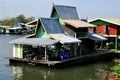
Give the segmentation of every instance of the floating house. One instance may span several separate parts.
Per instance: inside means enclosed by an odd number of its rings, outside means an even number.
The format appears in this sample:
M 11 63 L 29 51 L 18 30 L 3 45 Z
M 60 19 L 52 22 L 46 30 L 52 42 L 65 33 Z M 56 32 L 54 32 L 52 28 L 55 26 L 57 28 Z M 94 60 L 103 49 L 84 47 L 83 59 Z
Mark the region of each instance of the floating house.
M 8 32 L 6 33 L 13 34 L 20 34 L 22 29 L 22 28 L 19 24 L 23 22 L 20 20 L 15 20 L 11 27 L 9 29 L 8 27 L 6 31 Z
M 4 26 L 0 25 L 0 34 L 5 34 L 6 33 L 6 29 L 10 27 L 11 26 Z
M 52 11 L 51 13 L 51 17 L 54 18 L 59 18 L 59 20 L 62 26 L 62 28 L 65 34 L 72 36 L 81 40 L 82 40 L 81 45 L 82 54 L 86 54 L 95 53 L 95 41 L 101 41 L 105 40 L 105 38 L 99 35 L 95 34 L 89 32 L 89 28 L 92 27 L 92 28 L 97 26 L 95 26 L 95 25 L 87 23 L 88 22 L 82 21 L 80 20 L 78 15 L 76 7 L 72 6 L 57 5 L 53 5 Z
M 27 34 L 29 31 L 30 33 L 30 31 L 33 26 L 28 25 L 24 23 L 20 20 L 17 19 L 17 21 L 16 19 L 11 27 L 6 29 L 6 33 L 13 34 Z
M 13 45 L 13 57 L 9 58 L 10 62 L 16 62 L 31 63 L 36 65 L 38 64 L 42 64 L 53 65 L 57 64 L 62 63 L 62 62 L 67 60 L 68 61 L 71 59 L 73 59 L 79 55 L 77 51 L 77 47 L 78 47 L 81 41 L 76 38 L 66 35 L 63 32 L 60 24 L 58 19 L 52 18 L 42 18 L 38 19 L 38 20 L 36 32 L 35 34 L 25 37 L 27 38 L 22 38 L 14 40 L 9 43 L 12 43 Z
M 0 27 L 0 33 L 5 33 L 6 31 L 6 29 L 1 26 Z
M 99 18 L 95 19 L 88 21 L 92 24 L 96 25 L 97 27 L 89 29 L 92 31 L 90 32 L 92 32 L 103 36 L 107 38 L 107 41 L 104 41 L 102 45 L 102 47 L 111 49 L 120 50 L 120 44 L 119 46 L 120 42 L 120 39 L 119 41 L 120 37 L 120 19 L 118 18 Z
M 18 62 L 35 65 L 47 65 L 51 67 L 57 67 L 76 64 L 83 62 L 95 61 L 96 60 L 100 59 L 100 60 L 107 57 L 111 58 L 111 52 L 105 52 L 108 50 L 103 50 L 96 52 L 95 45 L 95 41 L 102 41 L 107 39 L 101 36 L 90 32 L 89 29 L 91 27 L 96 27 L 96 26 L 80 20 L 79 19 L 76 8 L 74 7 L 69 6 L 53 5 L 52 13 L 51 14 L 51 18 L 40 18 L 34 21 L 29 23 L 29 25 L 33 25 L 36 26 L 35 33 L 26 37 L 10 41 L 12 42 L 9 42 L 13 44 L 13 57 L 10 57 L 9 60 L 10 62 L 14 62 L 18 63 Z M 94 54 L 96 53 L 100 53 L 98 54 Z

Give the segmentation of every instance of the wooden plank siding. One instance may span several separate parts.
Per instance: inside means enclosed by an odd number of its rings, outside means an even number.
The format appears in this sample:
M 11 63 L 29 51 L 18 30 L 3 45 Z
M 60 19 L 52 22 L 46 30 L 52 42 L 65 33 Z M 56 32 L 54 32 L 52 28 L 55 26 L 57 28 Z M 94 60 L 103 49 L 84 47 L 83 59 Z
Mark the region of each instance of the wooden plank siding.
M 115 25 L 110 25 L 109 28 L 109 35 L 118 35 L 117 32 L 117 26 Z
M 23 50 L 22 45 L 18 44 L 15 44 L 13 48 L 13 57 L 23 58 Z
M 96 27 L 96 31 L 94 32 L 92 27 L 90 30 L 95 33 L 96 33 L 100 34 L 104 36 L 105 35 L 118 35 L 117 26 L 113 25 L 108 25 L 108 27 L 109 33 L 105 32 L 105 26 L 107 25 L 99 25 Z

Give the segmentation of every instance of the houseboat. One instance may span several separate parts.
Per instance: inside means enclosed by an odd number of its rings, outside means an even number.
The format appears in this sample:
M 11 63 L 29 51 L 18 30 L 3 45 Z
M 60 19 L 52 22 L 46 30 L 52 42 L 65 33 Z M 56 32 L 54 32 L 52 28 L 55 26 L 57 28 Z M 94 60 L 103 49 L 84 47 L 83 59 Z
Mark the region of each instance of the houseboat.
M 81 43 L 81 40 L 78 39 L 71 36 L 69 36 L 63 33 L 63 31 L 59 22 L 59 19 L 53 18 L 41 18 L 39 19 L 38 20 L 38 24 L 37 22 L 36 30 L 35 34 L 22 38 L 21 38 L 14 40 L 13 40 L 9 42 L 13 44 L 13 57 L 9 57 L 10 64 L 11 63 L 22 63 L 36 65 L 43 65 L 55 68 L 64 67 L 70 65 L 78 64 L 84 62 L 94 61 L 99 59 L 106 58 L 106 57 L 111 58 L 111 55 L 113 54 L 109 54 L 110 52 L 103 50 L 102 52 L 97 50 L 97 52 L 93 54 L 82 54 L 82 51 L 80 47 Z
M 6 26 L 0 25 L 0 34 L 5 34 L 6 33 L 6 29 L 7 29 L 11 26 Z
M 61 61 L 66 59 L 73 58 L 77 55 L 77 49 L 76 49 L 79 45 L 81 41 L 73 37 L 65 35 L 62 30 L 59 22 L 58 19 L 42 18 L 40 18 L 38 22 L 36 33 L 33 35 L 28 36 L 24 38 L 17 39 L 10 42 L 11 43 L 13 44 L 13 57 L 9 58 L 10 62 L 16 62 L 31 63 L 36 65 L 41 64 L 53 65 L 57 63 L 61 63 Z
M 32 35 L 32 31 L 34 26 L 30 25 L 28 25 L 24 23 L 20 20 L 16 19 L 13 23 L 11 27 L 7 28 L 6 29 L 6 33 L 11 34 L 26 34 L 31 33 Z
M 75 7 L 71 6 L 55 5 L 53 5 L 53 8 L 51 14 L 51 18 L 40 18 L 36 20 L 29 23 L 27 24 L 31 25 L 35 25 L 35 33 L 26 37 L 10 41 L 13 45 L 13 57 L 9 57 L 10 64 L 11 63 L 15 62 L 18 63 L 23 63 L 35 65 L 46 65 L 50 67 L 63 67 L 68 65 L 72 65 L 76 64 L 89 62 L 92 61 L 102 60 L 108 58 L 106 59 L 111 59 L 112 57 L 112 55 L 110 51 L 106 49 L 96 49 L 95 42 L 100 41 L 107 40 L 104 37 L 90 32 L 89 30 L 92 26 L 92 28 L 96 27 L 96 26 L 80 20 Z

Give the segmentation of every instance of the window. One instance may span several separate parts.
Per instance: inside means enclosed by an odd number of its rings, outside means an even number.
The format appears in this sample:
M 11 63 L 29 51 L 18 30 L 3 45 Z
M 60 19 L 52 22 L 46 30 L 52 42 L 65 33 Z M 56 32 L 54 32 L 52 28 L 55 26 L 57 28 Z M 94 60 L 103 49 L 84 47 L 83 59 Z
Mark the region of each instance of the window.
M 105 24 L 105 29 L 104 29 L 107 34 L 109 32 L 108 27 L 110 26 L 106 25 Z
M 96 27 L 94 27 L 93 30 L 93 32 L 96 32 Z

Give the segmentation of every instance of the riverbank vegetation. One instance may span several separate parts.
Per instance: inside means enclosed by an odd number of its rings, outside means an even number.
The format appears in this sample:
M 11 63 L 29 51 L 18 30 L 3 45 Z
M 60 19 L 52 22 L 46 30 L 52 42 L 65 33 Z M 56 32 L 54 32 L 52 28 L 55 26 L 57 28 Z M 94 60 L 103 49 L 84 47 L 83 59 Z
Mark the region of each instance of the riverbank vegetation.
M 25 23 L 35 20 L 35 18 L 34 17 L 30 17 L 26 18 L 25 16 L 21 14 L 21 15 L 16 16 L 18 17 L 6 18 L 2 20 L 0 20 L 0 25 L 8 26 L 12 26 L 13 22 L 17 19 L 23 21 L 21 22 Z
M 112 67 L 111 80 L 120 80 L 120 59 L 116 59 L 118 60 L 114 60 L 115 64 L 116 65 Z

